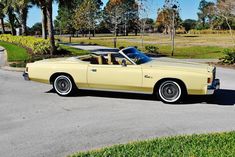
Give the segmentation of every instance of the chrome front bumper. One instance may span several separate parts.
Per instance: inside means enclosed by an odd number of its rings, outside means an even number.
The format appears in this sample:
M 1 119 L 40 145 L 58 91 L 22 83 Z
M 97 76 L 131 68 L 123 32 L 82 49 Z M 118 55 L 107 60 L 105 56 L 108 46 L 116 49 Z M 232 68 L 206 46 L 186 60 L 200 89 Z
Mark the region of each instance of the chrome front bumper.
M 28 73 L 24 72 L 23 75 L 24 79 L 27 81 L 31 80 L 29 78 L 29 77 Z
M 214 79 L 214 82 L 213 80 L 212 85 L 208 86 L 207 91 L 207 95 L 213 95 L 216 90 L 220 89 L 220 80 L 218 79 Z

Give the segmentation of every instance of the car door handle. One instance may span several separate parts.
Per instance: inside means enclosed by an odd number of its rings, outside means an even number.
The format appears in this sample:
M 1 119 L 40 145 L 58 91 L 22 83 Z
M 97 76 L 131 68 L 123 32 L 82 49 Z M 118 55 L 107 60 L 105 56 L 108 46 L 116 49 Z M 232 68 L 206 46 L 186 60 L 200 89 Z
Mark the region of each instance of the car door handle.
M 97 69 L 91 69 L 92 72 L 97 72 Z

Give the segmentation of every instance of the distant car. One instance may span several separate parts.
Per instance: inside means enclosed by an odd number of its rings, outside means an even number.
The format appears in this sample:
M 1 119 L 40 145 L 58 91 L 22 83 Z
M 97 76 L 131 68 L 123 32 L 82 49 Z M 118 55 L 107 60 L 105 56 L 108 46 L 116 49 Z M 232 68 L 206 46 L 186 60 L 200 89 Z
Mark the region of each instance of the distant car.
M 61 96 L 69 96 L 79 89 L 83 89 L 98 90 L 141 93 L 147 93 L 157 95 L 164 103 L 175 103 L 181 101 L 186 95 L 212 95 L 214 91 L 220 88 L 220 83 L 219 79 L 216 79 L 216 68 L 205 64 L 192 63 L 175 60 L 162 61 L 150 58 L 135 48 L 131 47 L 121 50 L 117 53 L 111 53 L 104 55 L 93 54 L 77 57 L 49 59 L 27 64 L 26 70 L 23 75 L 25 79 L 45 83 L 52 84 L 56 92 Z

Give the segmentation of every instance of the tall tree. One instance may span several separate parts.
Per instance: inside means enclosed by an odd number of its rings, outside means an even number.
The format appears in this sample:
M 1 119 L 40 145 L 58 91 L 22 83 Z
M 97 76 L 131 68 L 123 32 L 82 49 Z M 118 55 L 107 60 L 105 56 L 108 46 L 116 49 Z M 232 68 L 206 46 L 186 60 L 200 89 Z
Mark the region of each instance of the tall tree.
M 4 10 L 5 15 L 6 14 L 10 24 L 11 30 L 11 34 L 14 35 L 16 34 L 15 24 L 16 18 L 16 16 L 14 12 L 14 7 L 12 6 L 13 2 L 13 0 L 0 0 L 0 2 L 4 7 L 3 12 Z
M 112 30 L 114 34 L 114 46 L 116 49 L 117 45 L 117 34 L 119 23 L 120 25 L 122 21 L 122 17 L 125 11 L 123 5 L 122 0 L 109 0 L 105 8 L 106 21 L 111 25 Z
M 46 2 L 43 0 L 33 0 L 31 1 L 33 5 L 35 5 L 39 7 L 41 11 L 41 16 L 42 16 L 41 20 L 42 22 L 41 21 L 42 26 L 41 24 L 42 28 L 42 37 L 43 39 L 47 39 L 47 17 L 46 6 Z
M 198 10 L 199 8 L 198 16 L 199 20 L 202 24 L 202 28 L 204 29 L 205 28 L 210 26 L 212 29 L 213 25 L 212 24 L 213 20 L 215 17 L 214 11 L 215 7 L 215 3 L 211 2 L 207 2 L 206 0 L 201 0 L 199 6 Z M 207 27 L 206 25 L 207 23 Z M 208 25 L 209 23 L 209 26 Z
M 233 41 L 235 47 L 235 39 L 232 32 L 232 28 L 230 23 L 230 19 L 232 22 L 235 18 L 235 1 L 233 0 L 219 0 L 217 1 L 216 10 L 216 15 L 225 19 L 227 25 L 228 25 L 230 32 L 231 37 Z
M 138 15 L 140 19 L 139 21 L 138 19 L 138 25 L 141 33 L 142 49 L 144 46 L 144 39 L 145 31 L 147 23 L 147 19 L 149 18 L 149 10 L 150 10 L 148 5 L 148 1 L 146 0 L 140 0 L 136 1 L 138 2 Z
M 51 55 L 54 55 L 56 52 L 55 40 L 54 35 L 53 18 L 53 14 L 52 16 L 53 8 L 52 6 L 53 0 L 47 0 L 46 3 L 46 10 L 47 24 L 48 34 L 50 42 L 50 51 Z
M 81 5 L 80 5 L 78 9 L 75 10 L 75 16 L 74 20 L 75 26 L 77 29 L 82 29 L 87 28 L 89 33 L 89 40 L 91 37 L 91 30 L 94 30 L 95 32 L 95 25 L 96 27 L 99 11 L 98 13 L 99 7 L 95 0 L 84 0 Z
M 180 8 L 179 3 L 177 0 L 165 0 L 165 3 L 163 7 L 158 10 L 158 14 L 156 22 L 158 27 L 163 27 L 164 31 L 163 32 L 167 34 L 169 34 L 170 33 L 172 37 L 173 31 L 173 13 L 174 15 L 174 27 L 176 28 L 180 26 L 182 20 L 181 20 L 179 12 Z M 175 9 L 172 8 L 174 5 L 178 7 Z
M 197 24 L 197 21 L 192 19 L 187 19 L 183 21 L 182 25 L 185 29 L 187 32 L 192 29 L 196 29 L 195 28 Z
M 0 5 L 0 20 L 2 29 L 2 33 L 5 34 L 5 30 L 4 19 L 5 15 L 4 14 L 4 6 L 1 2 Z
M 124 24 L 125 33 L 127 36 L 127 30 L 131 21 L 134 22 L 136 21 L 134 20 L 138 17 L 137 13 L 138 7 L 135 1 L 131 0 L 132 1 L 124 0 L 109 0 L 104 10 L 104 18 L 107 24 L 109 24 L 109 27 L 114 34 L 114 47 L 116 47 L 117 38 L 119 26 L 122 24 Z
M 27 23 L 28 11 L 31 6 L 30 4 L 30 0 L 13 0 L 12 7 L 13 5 L 16 11 L 19 15 L 19 22 L 21 26 L 22 30 L 22 34 L 25 35 L 27 35 Z
M 43 20 L 46 16 L 47 22 L 47 29 L 50 42 L 50 54 L 52 55 L 56 54 L 56 50 L 54 34 L 53 17 L 52 12 L 53 14 L 53 10 L 52 3 L 53 5 L 53 0 L 34 0 L 34 3 L 38 4 L 38 7 L 39 5 L 41 9 L 43 14 L 43 18 L 42 18 Z M 59 3 L 66 5 L 70 4 L 70 1 L 68 0 L 58 0 Z M 42 20 L 43 25 L 45 26 L 45 22 L 46 21 Z M 45 28 L 42 29 L 45 31 Z
M 69 6 L 67 5 L 62 4 L 64 3 L 59 3 L 58 10 L 58 16 L 56 17 L 55 24 L 56 29 L 60 32 L 60 34 L 64 33 L 68 33 L 74 35 L 75 31 L 76 31 L 74 27 L 74 22 L 73 24 L 74 19 L 70 16 L 74 14 L 75 8 L 76 10 L 79 6 L 83 1 L 84 0 L 71 0 Z
M 202 22 L 202 26 L 205 27 L 206 19 L 207 15 L 206 10 L 206 8 L 208 4 L 209 3 L 205 0 L 201 0 L 199 4 L 199 8 L 197 8 L 201 11 L 198 13 L 199 20 L 203 21 Z
M 122 19 L 122 23 L 124 26 L 124 32 L 125 36 L 128 36 L 128 33 L 130 29 L 137 29 L 138 27 L 137 28 L 139 17 L 138 11 L 139 7 L 138 9 L 138 4 L 136 0 L 125 0 L 123 1 L 124 13 Z

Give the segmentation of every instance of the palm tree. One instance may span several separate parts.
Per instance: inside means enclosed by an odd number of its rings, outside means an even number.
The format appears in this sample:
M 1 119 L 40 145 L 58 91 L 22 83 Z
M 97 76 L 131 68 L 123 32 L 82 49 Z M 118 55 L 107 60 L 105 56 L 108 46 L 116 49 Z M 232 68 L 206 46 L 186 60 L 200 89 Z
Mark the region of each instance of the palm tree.
M 46 38 L 46 26 L 47 24 L 47 29 L 50 42 L 51 46 L 51 50 L 50 51 L 51 55 L 54 55 L 56 52 L 55 40 L 54 35 L 53 18 L 52 14 L 53 8 L 52 6 L 53 0 L 31 0 L 35 3 L 33 4 L 36 4 L 41 8 L 43 16 L 42 17 L 42 23 L 43 37 Z M 56 1 L 64 5 L 69 4 L 72 2 L 69 0 L 58 0 Z
M 46 33 L 48 30 L 48 34 L 51 46 L 50 52 L 51 54 L 52 55 L 56 53 L 56 49 L 54 35 L 53 19 L 52 16 L 52 4 L 53 0 L 32 0 L 32 4 L 34 4 L 38 6 L 41 10 L 42 14 L 42 37 L 45 39 L 47 39 L 47 33 Z
M 4 6 L 1 2 L 0 5 L 0 19 L 2 30 L 2 34 L 5 34 L 5 30 L 4 19 L 5 15 L 4 14 Z
M 41 21 L 42 25 L 42 37 L 43 39 L 47 39 L 47 30 L 46 32 L 47 28 L 47 21 L 46 6 L 46 2 L 42 0 L 31 0 L 32 4 L 35 5 L 41 9 L 42 19 L 42 23 Z
M 11 31 L 12 35 L 15 35 L 16 33 L 15 27 L 15 23 L 16 15 L 15 16 L 13 5 L 12 7 L 13 0 L 0 0 L 0 2 L 4 7 L 3 12 L 8 16 L 9 24 L 10 22 Z
M 22 30 L 22 34 L 25 35 L 27 35 L 27 23 L 28 11 L 31 6 L 30 4 L 30 0 L 13 0 L 12 6 L 14 7 L 16 11 L 19 15 L 19 22 L 21 26 Z
M 53 18 L 52 14 L 53 10 L 52 3 L 53 5 L 53 0 L 31 0 L 32 4 L 34 4 L 38 6 L 41 10 L 42 14 L 42 35 L 45 40 L 47 38 L 46 29 L 47 29 L 50 42 L 51 47 L 50 50 L 51 55 L 54 55 L 56 52 L 55 40 L 54 35 Z M 58 0 L 56 1 L 64 5 L 66 4 L 70 4 L 72 2 L 69 0 Z
M 55 40 L 54 35 L 53 18 L 52 13 L 53 9 L 52 4 L 53 0 L 47 0 L 46 3 L 46 8 L 47 22 L 48 34 L 50 42 L 50 51 L 51 55 L 54 55 L 56 52 Z

